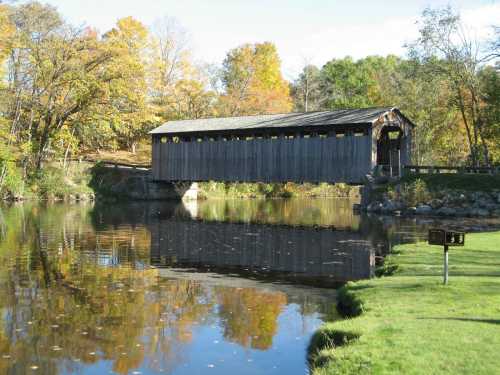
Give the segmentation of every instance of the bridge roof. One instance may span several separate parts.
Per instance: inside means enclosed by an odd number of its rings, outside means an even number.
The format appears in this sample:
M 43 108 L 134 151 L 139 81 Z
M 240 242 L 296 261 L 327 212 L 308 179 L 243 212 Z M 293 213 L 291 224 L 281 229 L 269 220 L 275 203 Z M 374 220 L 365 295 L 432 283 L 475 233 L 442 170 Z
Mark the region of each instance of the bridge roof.
M 384 114 L 394 110 L 400 113 L 397 108 L 391 107 L 378 107 L 376 108 L 350 109 L 331 111 L 263 115 L 200 119 L 169 121 L 150 132 L 150 134 L 171 134 L 186 133 L 230 131 L 260 129 L 293 128 L 300 127 L 310 127 L 336 125 L 352 125 L 371 124 Z

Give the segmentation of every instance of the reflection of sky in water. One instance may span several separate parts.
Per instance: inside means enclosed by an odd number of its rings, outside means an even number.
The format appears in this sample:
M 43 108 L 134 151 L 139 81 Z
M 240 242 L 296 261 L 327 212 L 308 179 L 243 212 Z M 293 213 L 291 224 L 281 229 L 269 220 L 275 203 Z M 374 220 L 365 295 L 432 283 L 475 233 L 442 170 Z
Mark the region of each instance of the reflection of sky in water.
M 169 363 L 163 359 L 164 353 L 159 353 L 148 358 L 137 368 L 130 373 L 152 374 L 165 373 L 179 375 L 184 375 L 212 373 L 217 374 L 232 374 L 237 370 L 238 375 L 255 374 L 303 374 L 307 372 L 305 354 L 311 333 L 321 325 L 322 321 L 317 314 L 303 316 L 298 305 L 290 304 L 285 306 L 277 318 L 279 328 L 273 339 L 272 345 L 265 350 L 254 349 L 240 345 L 224 337 L 224 330 L 219 319 L 215 319 L 207 324 L 203 322 L 194 325 L 191 331 L 192 340 L 183 346 L 175 363 Z M 102 374 L 113 372 L 113 361 L 102 360 L 95 364 L 78 368 L 85 373 Z M 143 341 L 151 340 L 147 335 L 142 336 Z M 218 309 L 216 305 L 214 311 Z

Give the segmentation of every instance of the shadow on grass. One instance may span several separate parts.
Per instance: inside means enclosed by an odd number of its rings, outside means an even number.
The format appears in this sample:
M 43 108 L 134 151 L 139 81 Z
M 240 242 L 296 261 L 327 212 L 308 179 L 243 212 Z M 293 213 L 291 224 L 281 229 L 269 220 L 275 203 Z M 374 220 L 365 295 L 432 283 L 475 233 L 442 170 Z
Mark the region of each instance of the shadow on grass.
M 470 322 L 485 323 L 489 324 L 500 325 L 500 319 L 490 319 L 470 318 L 460 318 L 446 317 L 442 318 L 438 317 L 422 317 L 416 319 L 423 320 L 448 320 L 459 321 Z

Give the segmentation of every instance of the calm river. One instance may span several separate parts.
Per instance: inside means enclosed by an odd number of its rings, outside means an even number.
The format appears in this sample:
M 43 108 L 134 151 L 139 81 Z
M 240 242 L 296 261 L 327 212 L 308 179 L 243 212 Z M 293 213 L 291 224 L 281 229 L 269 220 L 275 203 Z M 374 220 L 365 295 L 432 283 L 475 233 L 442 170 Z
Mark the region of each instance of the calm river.
M 307 374 L 306 348 L 312 332 L 324 321 L 335 319 L 335 288 L 346 281 L 373 276 L 375 265 L 392 245 L 421 238 L 430 222 L 359 216 L 353 213 L 347 200 L 208 201 L 190 204 L 144 203 L 105 206 L 86 204 L 25 204 L 0 206 L 0 374 L 289 374 Z

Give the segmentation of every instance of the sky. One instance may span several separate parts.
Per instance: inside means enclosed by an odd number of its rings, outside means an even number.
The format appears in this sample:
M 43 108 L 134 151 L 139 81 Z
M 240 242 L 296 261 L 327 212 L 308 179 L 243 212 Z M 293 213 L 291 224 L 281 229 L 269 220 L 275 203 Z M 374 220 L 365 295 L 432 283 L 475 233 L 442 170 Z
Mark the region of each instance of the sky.
M 486 38 L 493 24 L 500 25 L 500 0 L 281 0 L 40 0 L 57 7 L 64 17 L 73 24 L 91 26 L 102 32 L 109 30 L 120 17 L 132 16 L 149 26 L 158 19 L 166 16 L 175 18 L 189 33 L 193 56 L 199 61 L 220 64 L 229 50 L 245 43 L 270 41 L 276 44 L 281 59 L 284 78 L 292 80 L 307 62 L 321 66 L 333 58 L 341 58 L 349 55 L 356 59 L 375 54 L 381 55 L 394 54 L 403 56 L 405 52 L 404 44 L 415 39 L 418 35 L 417 20 L 424 8 L 450 5 L 461 12 L 462 18 L 468 26 L 469 33 L 481 39 Z

